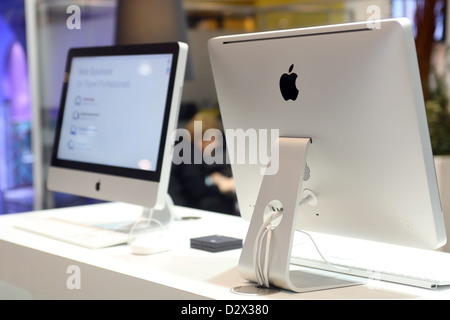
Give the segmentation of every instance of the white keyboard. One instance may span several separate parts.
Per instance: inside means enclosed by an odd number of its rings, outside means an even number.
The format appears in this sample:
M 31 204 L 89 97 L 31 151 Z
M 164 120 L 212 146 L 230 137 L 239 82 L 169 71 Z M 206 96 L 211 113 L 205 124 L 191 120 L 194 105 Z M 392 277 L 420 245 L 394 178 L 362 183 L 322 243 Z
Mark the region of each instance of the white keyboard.
M 24 219 L 14 225 L 16 228 L 68 243 L 91 249 L 95 249 L 104 248 L 116 245 L 127 243 L 128 239 L 128 235 L 124 233 L 114 231 L 86 225 L 79 224 L 72 222 L 66 221 L 51 217 L 41 217 L 37 218 L 32 218 Z
M 365 243 L 360 246 L 353 244 L 353 245 L 333 243 L 332 247 L 323 246 L 324 250 L 318 245 L 327 262 L 322 259 L 311 243 L 304 242 L 294 246 L 291 259 L 292 264 L 348 274 L 376 280 L 380 280 L 416 286 L 430 289 L 450 285 L 450 254 L 431 250 L 424 250 L 378 243 Z

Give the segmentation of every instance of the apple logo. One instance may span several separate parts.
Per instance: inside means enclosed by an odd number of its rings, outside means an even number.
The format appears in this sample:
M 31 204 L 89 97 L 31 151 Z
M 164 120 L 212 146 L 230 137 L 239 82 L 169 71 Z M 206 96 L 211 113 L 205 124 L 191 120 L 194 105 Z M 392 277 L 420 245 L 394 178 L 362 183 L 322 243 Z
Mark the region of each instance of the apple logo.
M 101 185 L 101 181 L 100 180 L 96 182 L 95 185 L 95 189 L 96 191 L 100 191 Z
M 298 98 L 299 91 L 296 86 L 296 81 L 298 76 L 296 73 L 292 73 L 294 66 L 294 64 L 292 64 L 289 69 L 289 73 L 284 73 L 281 77 L 279 83 L 281 93 L 283 97 L 286 101 L 290 99 L 294 101 Z

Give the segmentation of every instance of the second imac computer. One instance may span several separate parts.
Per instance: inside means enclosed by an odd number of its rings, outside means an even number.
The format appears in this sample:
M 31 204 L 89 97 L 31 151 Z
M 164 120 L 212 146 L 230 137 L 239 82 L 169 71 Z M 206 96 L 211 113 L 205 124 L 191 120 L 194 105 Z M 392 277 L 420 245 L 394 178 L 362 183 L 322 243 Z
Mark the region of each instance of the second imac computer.
M 79 48 L 71 49 L 68 54 L 59 114 L 55 135 L 55 141 L 48 176 L 48 189 L 108 201 L 129 203 L 155 210 L 162 210 L 165 206 L 171 163 L 171 135 L 176 128 L 184 78 L 188 47 L 184 42 Z
M 290 253 L 294 229 L 421 248 L 434 249 L 444 245 L 446 237 L 421 85 L 413 35 L 408 19 L 391 19 L 370 25 L 366 22 L 219 37 L 209 41 L 209 49 L 214 78 L 225 131 L 241 215 L 251 222 L 239 265 L 240 273 L 249 280 L 301 291 L 289 274 Z M 270 162 L 264 160 L 260 151 L 268 149 L 265 144 L 271 145 Z M 255 152 L 250 143 L 259 147 L 256 157 L 244 153 Z M 256 158 L 263 161 L 249 161 Z

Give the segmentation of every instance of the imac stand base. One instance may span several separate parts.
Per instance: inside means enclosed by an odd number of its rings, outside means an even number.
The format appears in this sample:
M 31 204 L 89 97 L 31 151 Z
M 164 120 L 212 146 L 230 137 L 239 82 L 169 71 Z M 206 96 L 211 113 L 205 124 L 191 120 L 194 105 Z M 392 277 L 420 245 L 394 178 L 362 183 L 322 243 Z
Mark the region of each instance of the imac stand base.
M 240 258 L 238 269 L 242 277 L 258 284 L 252 289 L 247 288 L 233 289 L 236 293 L 249 290 L 255 294 L 266 294 L 273 291 L 262 290 L 262 288 L 281 288 L 296 292 L 305 292 L 361 284 L 360 282 L 338 273 L 329 272 L 325 274 L 314 269 L 302 268 L 298 270 L 290 270 L 290 266 L 293 237 L 296 227 L 299 208 L 306 203 L 316 205 L 317 199 L 311 190 L 301 190 L 306 166 L 306 158 L 307 150 L 311 142 L 311 138 L 290 138 L 280 137 L 272 148 L 271 157 L 272 166 L 278 160 L 278 171 L 274 174 L 265 174 L 263 178 Z
M 296 289 L 295 292 L 300 293 L 331 289 L 335 288 L 351 286 L 364 284 L 366 282 L 362 279 L 355 277 L 338 273 L 308 268 L 303 269 L 305 270 L 292 270 L 289 274 L 290 280 Z M 280 292 L 280 288 L 271 286 L 265 287 L 255 283 L 247 285 L 232 288 L 231 291 L 236 294 L 252 296 L 261 296 L 273 294 Z

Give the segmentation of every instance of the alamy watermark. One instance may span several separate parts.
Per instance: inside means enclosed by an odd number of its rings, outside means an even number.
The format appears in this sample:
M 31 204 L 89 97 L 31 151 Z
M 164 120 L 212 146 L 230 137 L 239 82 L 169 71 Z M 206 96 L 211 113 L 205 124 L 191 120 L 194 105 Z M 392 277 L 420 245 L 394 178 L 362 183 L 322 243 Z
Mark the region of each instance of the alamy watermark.
M 66 25 L 69 30 L 77 29 L 81 29 L 81 8 L 77 5 L 69 5 L 66 10 L 66 13 L 71 15 L 67 18 L 66 23 Z
M 366 13 L 370 15 L 367 19 L 367 27 L 370 29 L 380 29 L 381 27 L 380 21 L 381 17 L 381 10 L 380 6 L 376 5 L 369 5 L 366 9 Z
M 194 121 L 194 130 L 193 135 L 186 129 L 178 129 L 173 132 L 171 141 L 176 142 L 173 148 L 173 155 L 172 160 L 175 165 L 184 164 L 250 164 L 261 165 L 261 174 L 272 175 L 278 173 L 279 157 L 278 147 L 275 143 L 279 137 L 279 129 L 261 129 L 257 130 L 251 128 L 246 130 L 240 129 L 226 129 L 224 133 L 218 129 L 214 128 L 203 130 L 201 121 Z M 224 150 L 225 146 L 224 141 L 226 141 L 227 148 L 227 152 Z M 226 153 L 227 157 L 222 156 Z
M 69 276 L 66 281 L 66 287 L 70 290 L 72 290 L 77 289 L 77 290 L 81 289 L 81 270 L 79 266 L 75 265 L 69 265 L 66 270 L 66 273 L 70 275 Z
M 76 29 L 81 29 L 81 10 L 80 6 L 76 5 L 69 5 L 66 9 L 66 13 L 71 15 L 66 19 L 66 24 L 67 28 L 71 30 Z M 380 6 L 374 4 L 370 5 L 366 8 L 366 13 L 370 15 L 367 19 L 367 27 L 371 29 L 380 29 L 381 10 Z

